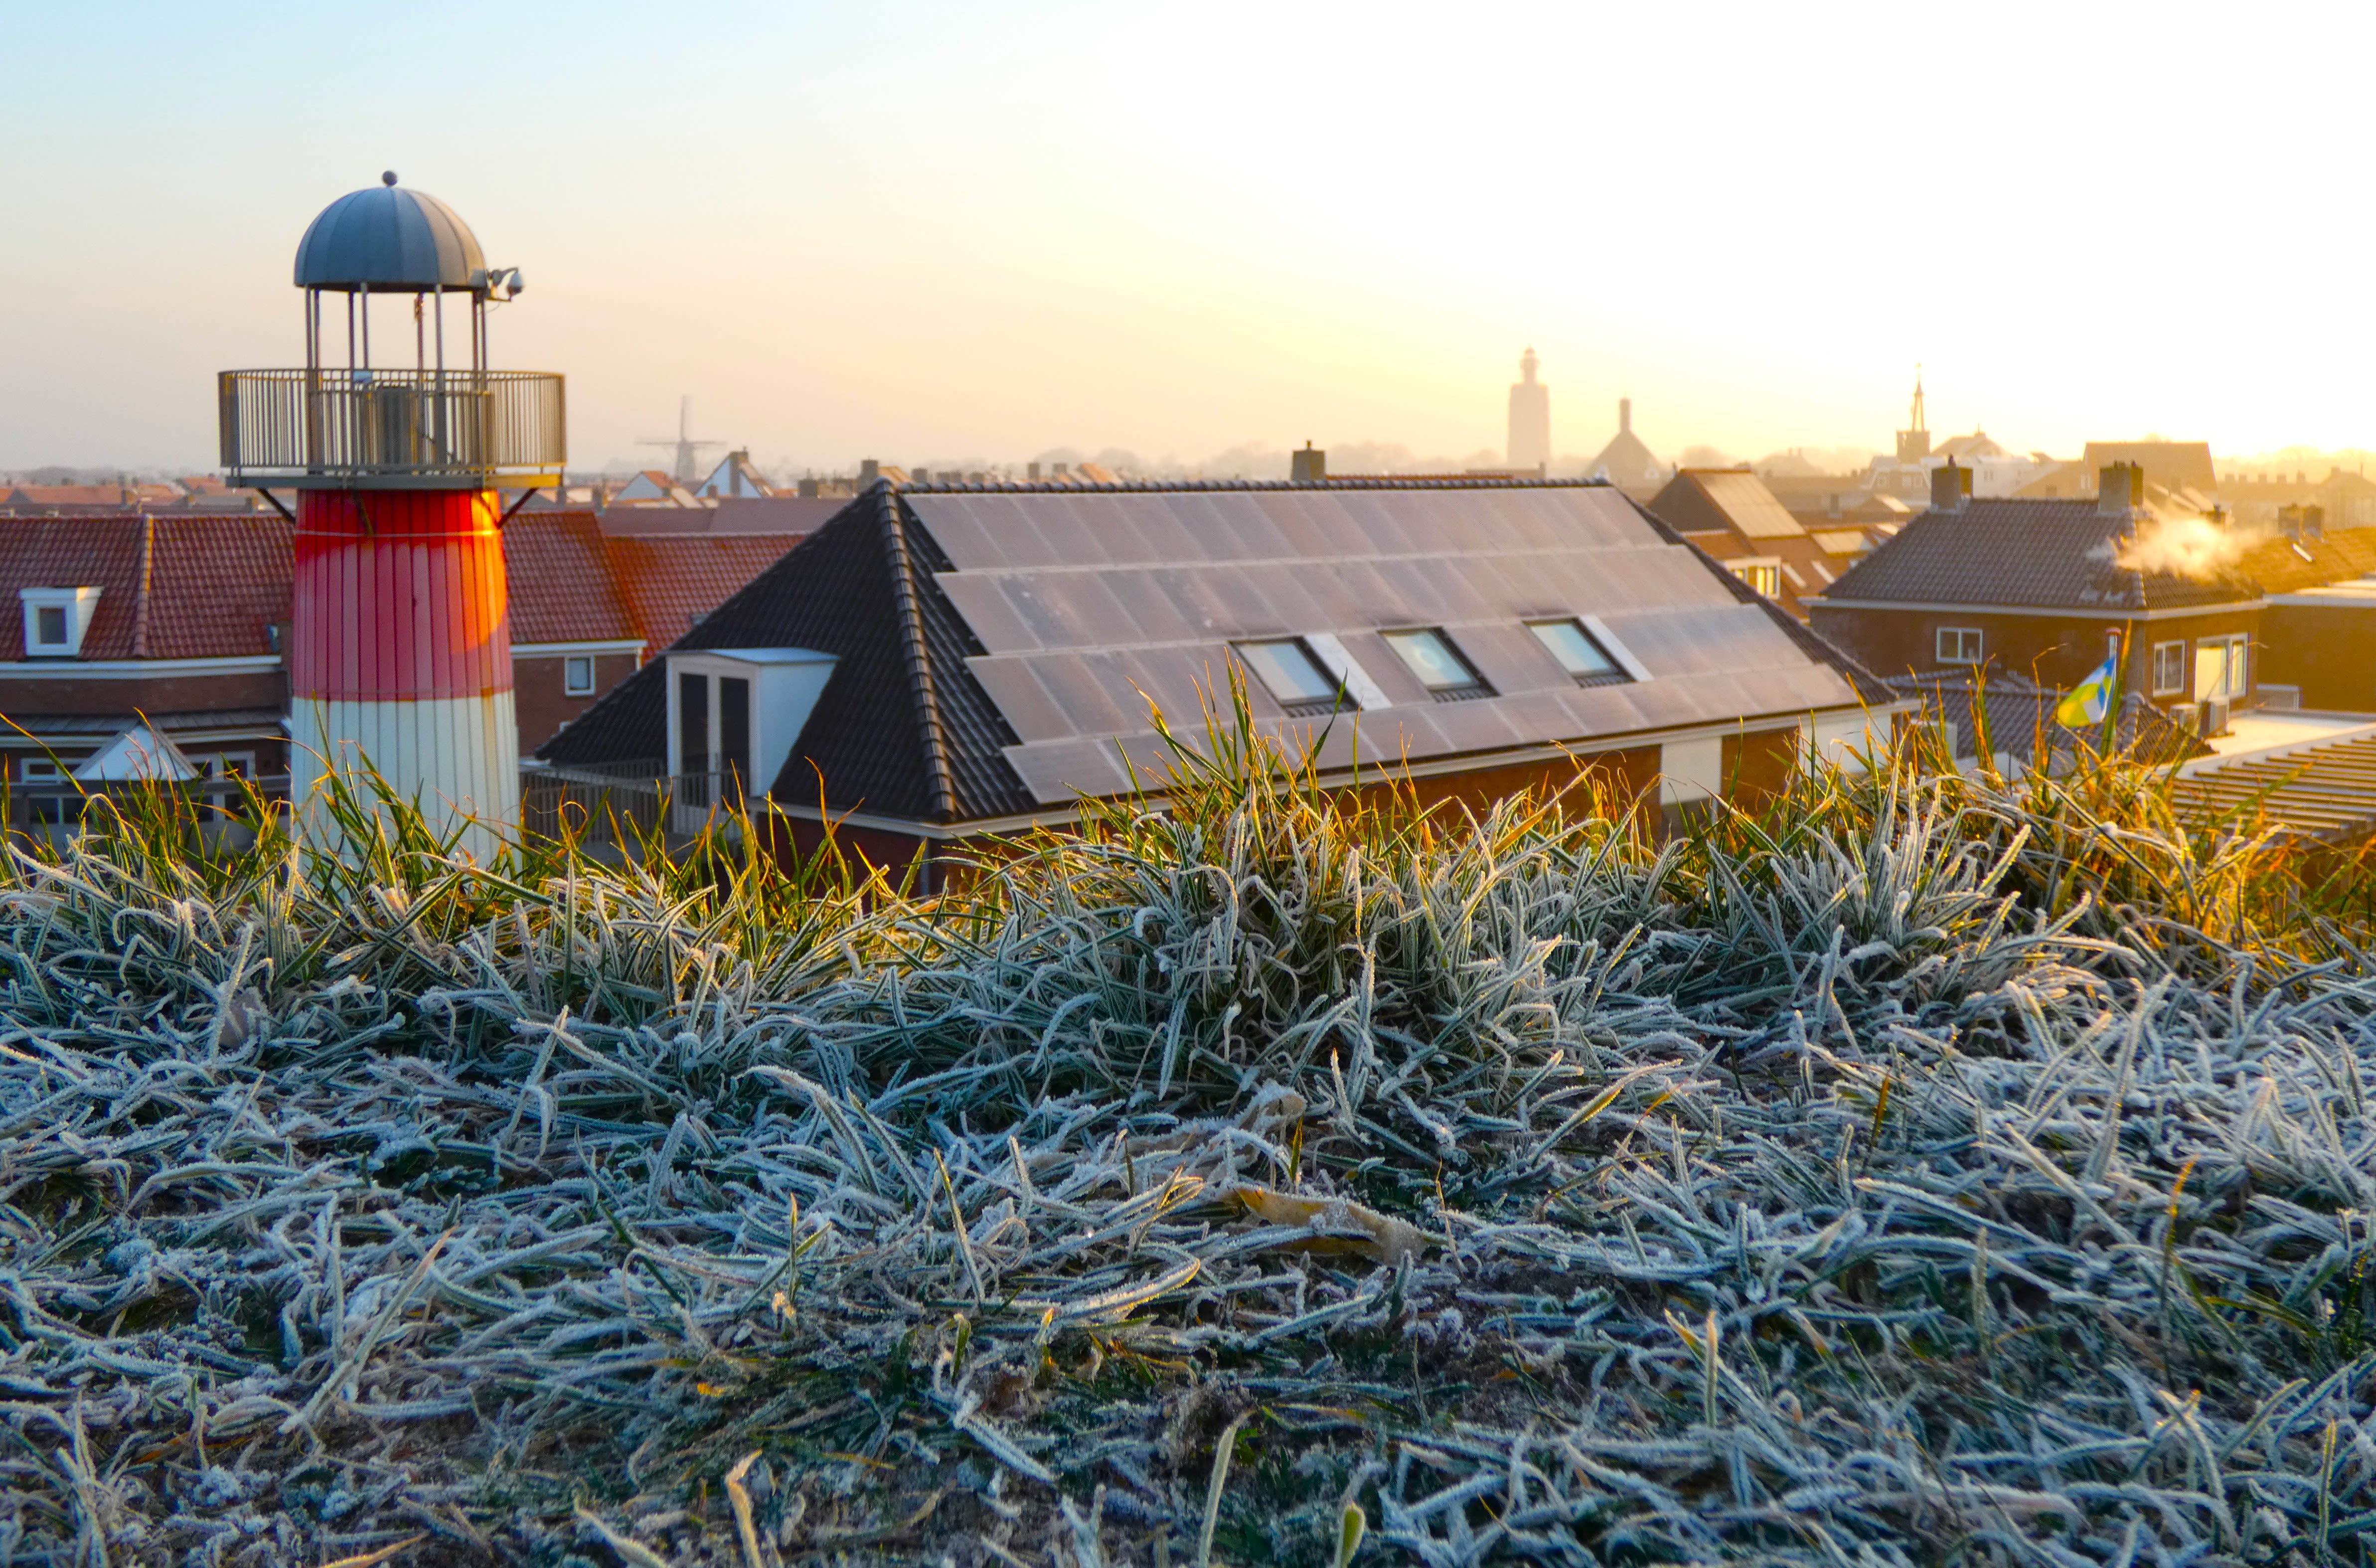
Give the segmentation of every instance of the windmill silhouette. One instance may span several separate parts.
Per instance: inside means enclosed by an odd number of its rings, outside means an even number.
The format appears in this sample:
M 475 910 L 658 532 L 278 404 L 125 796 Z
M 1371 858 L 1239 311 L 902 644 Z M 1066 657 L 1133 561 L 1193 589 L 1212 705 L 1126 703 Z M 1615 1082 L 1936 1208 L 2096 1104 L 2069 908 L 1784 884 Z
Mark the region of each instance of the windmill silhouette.
M 698 452 L 701 448 L 724 446 L 726 443 L 716 440 L 695 440 L 690 436 L 690 398 L 688 394 L 682 398 L 679 434 L 673 438 L 638 438 L 637 444 L 672 447 L 675 455 L 672 475 L 679 482 L 690 484 L 701 478 L 696 468 Z

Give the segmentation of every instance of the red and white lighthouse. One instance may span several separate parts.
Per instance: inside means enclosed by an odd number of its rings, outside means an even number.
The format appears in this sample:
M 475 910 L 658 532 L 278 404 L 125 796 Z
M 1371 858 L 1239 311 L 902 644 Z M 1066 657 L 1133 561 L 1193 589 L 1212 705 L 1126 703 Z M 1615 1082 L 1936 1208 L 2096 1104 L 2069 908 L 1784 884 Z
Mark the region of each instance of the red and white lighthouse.
M 487 364 L 489 309 L 518 294 L 518 270 L 489 267 L 469 228 L 435 197 L 398 186 L 394 172 L 327 207 L 306 231 L 296 255 L 295 282 L 303 292 L 306 361 L 303 370 L 228 371 L 220 377 L 223 460 L 232 484 L 295 491 L 295 600 L 287 656 L 291 698 L 292 798 L 307 823 L 327 776 L 371 768 L 442 827 L 469 817 L 493 827 L 517 819 L 518 771 L 500 489 L 529 491 L 558 482 L 565 457 L 563 378 L 553 374 L 493 371 Z M 482 857 L 493 849 L 493 833 L 475 829 L 465 839 Z

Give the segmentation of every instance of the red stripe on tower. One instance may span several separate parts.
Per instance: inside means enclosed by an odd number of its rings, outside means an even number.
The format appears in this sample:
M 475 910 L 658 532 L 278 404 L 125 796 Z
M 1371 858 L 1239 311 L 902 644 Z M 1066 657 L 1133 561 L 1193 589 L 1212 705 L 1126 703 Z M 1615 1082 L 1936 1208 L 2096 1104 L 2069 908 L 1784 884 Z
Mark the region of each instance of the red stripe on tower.
M 505 571 L 494 495 L 473 491 L 301 492 L 295 543 L 296 592 L 291 671 L 292 695 L 301 698 L 375 701 L 483 697 L 512 689 Z

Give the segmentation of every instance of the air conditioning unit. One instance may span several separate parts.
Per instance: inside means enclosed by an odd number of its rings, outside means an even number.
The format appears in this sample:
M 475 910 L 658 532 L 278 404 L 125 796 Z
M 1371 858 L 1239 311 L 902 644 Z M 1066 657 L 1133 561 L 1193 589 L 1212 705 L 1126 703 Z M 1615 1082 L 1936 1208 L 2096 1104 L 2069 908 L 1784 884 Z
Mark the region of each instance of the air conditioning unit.
M 2216 697 L 2204 700 L 2201 704 L 2200 734 L 2206 739 L 2224 735 L 2228 733 L 2232 699 L 2228 697 Z

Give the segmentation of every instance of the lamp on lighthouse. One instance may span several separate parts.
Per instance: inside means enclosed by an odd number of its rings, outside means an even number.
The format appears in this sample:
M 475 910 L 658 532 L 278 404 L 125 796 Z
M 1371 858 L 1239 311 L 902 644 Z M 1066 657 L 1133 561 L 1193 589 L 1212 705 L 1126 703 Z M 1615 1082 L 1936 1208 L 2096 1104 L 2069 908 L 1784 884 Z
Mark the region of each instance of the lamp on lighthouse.
M 391 172 L 377 184 L 339 198 L 314 220 L 298 246 L 294 279 L 304 299 L 305 364 L 299 370 L 225 371 L 219 379 L 222 458 L 232 484 L 296 491 L 294 606 L 287 653 L 291 709 L 292 790 L 303 822 L 328 775 L 368 767 L 439 825 L 509 822 L 517 813 L 517 755 L 499 488 L 535 489 L 558 482 L 565 457 L 564 383 L 557 374 L 495 371 L 489 365 L 489 312 L 521 292 L 518 269 L 488 267 L 471 229 L 436 197 L 399 186 Z M 465 839 L 482 854 L 493 847 L 487 830 L 470 827 Z

